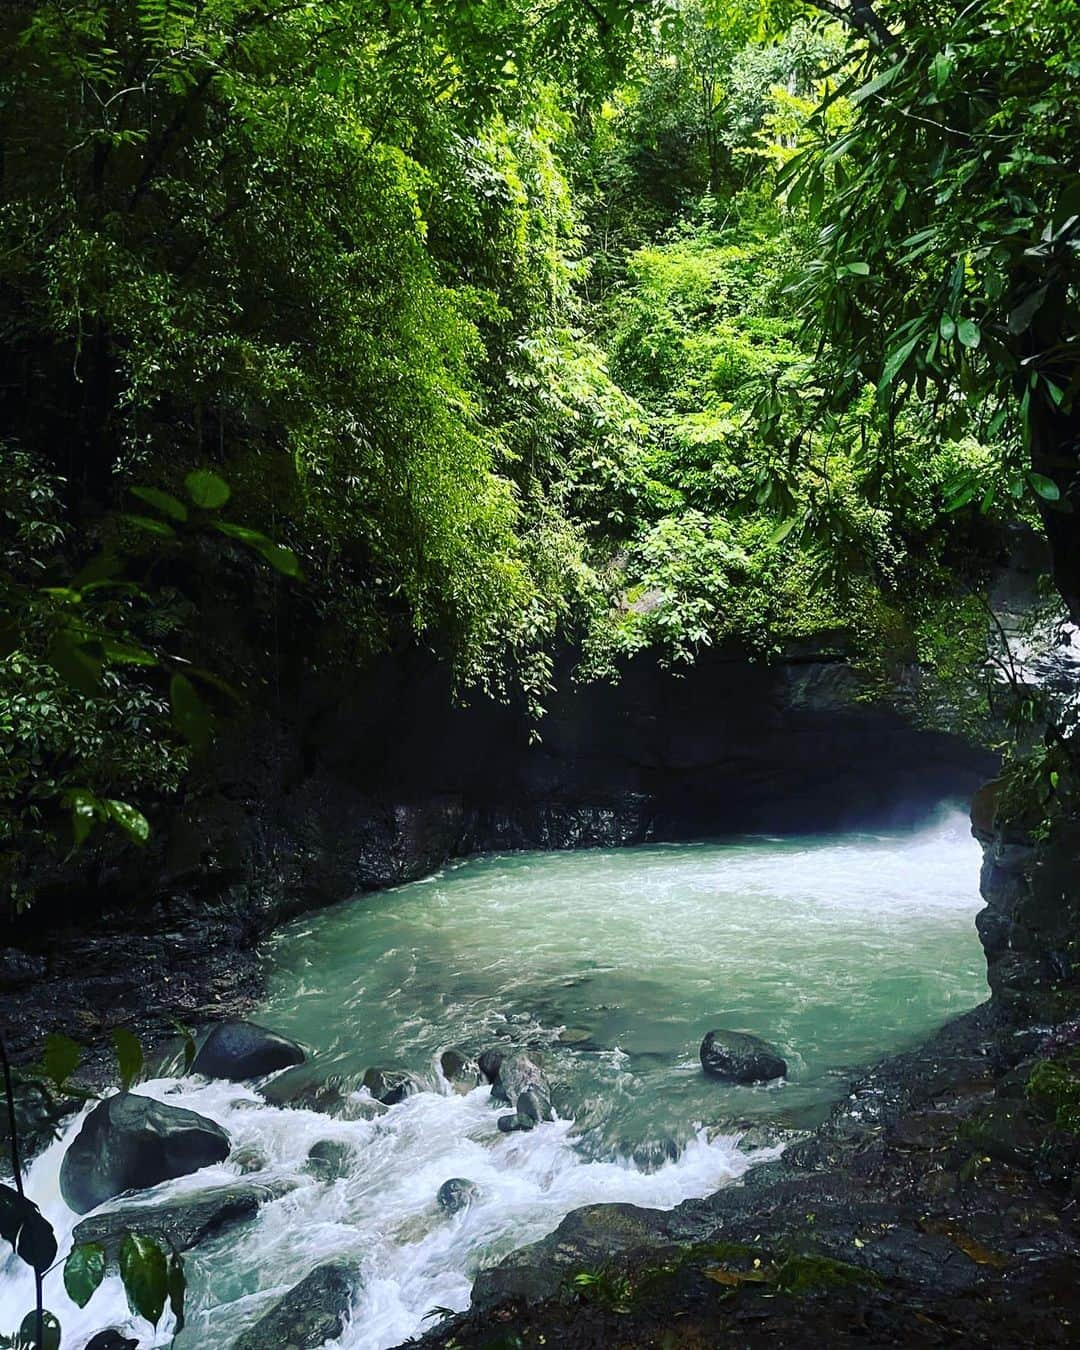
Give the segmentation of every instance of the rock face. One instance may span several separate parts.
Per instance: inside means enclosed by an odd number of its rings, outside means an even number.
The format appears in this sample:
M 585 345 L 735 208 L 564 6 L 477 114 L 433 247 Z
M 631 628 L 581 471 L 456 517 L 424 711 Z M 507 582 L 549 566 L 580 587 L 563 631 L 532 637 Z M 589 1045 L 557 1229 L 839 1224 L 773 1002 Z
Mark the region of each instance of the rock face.
M 338 1262 L 318 1267 L 294 1288 L 253 1327 L 238 1338 L 233 1350 L 320 1350 L 326 1341 L 335 1340 L 343 1333 L 352 1303 L 358 1274 L 352 1265 Z
M 786 1075 L 787 1065 L 776 1049 L 760 1038 L 748 1034 L 721 1030 L 711 1030 L 704 1039 L 699 1051 L 702 1068 L 708 1076 L 731 1082 L 744 1084 L 775 1079 Z
M 456 1213 L 466 1208 L 478 1198 L 479 1190 L 474 1182 L 463 1178 L 452 1178 L 441 1185 L 436 1197 L 438 1205 L 448 1213 Z
M 214 1122 L 194 1112 L 171 1106 L 138 1094 L 124 1093 L 106 1099 L 92 1109 L 64 1156 L 60 1171 L 60 1190 L 67 1204 L 78 1213 L 84 1213 L 125 1191 L 143 1189 L 224 1160 L 231 1149 L 227 1132 Z
M 337 1180 L 347 1175 L 352 1170 L 357 1158 L 355 1150 L 347 1143 L 331 1140 L 316 1141 L 309 1151 L 305 1170 L 322 1181 L 328 1182 Z
M 303 1062 L 306 1054 L 301 1046 L 288 1038 L 249 1022 L 238 1021 L 219 1024 L 211 1030 L 192 1063 L 192 1072 L 208 1077 L 240 1081 L 259 1078 Z
M 492 1089 L 492 1101 L 513 1107 L 512 1113 L 498 1118 L 498 1128 L 505 1133 L 533 1129 L 539 1122 L 553 1119 L 552 1087 L 542 1069 L 525 1055 L 517 1054 L 502 1058 Z
M 125 1233 L 132 1231 L 152 1237 L 167 1248 L 186 1251 L 227 1227 L 253 1218 L 261 1205 L 283 1193 L 285 1188 L 246 1184 L 198 1193 L 169 1204 L 128 1207 L 93 1216 L 77 1224 L 71 1236 L 74 1244 L 93 1242 L 103 1246 L 109 1263 L 116 1263 Z
M 440 1056 L 440 1068 L 444 1077 L 457 1092 L 466 1094 L 485 1080 L 478 1063 L 459 1050 L 449 1048 Z

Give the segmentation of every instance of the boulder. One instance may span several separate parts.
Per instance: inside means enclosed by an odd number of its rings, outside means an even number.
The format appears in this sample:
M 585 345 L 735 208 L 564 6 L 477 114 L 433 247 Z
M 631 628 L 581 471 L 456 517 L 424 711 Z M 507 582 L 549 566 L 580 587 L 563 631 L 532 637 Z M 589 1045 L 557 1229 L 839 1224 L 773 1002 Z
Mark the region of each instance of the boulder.
M 784 1076 L 787 1071 L 787 1064 L 774 1047 L 758 1037 L 744 1033 L 713 1029 L 705 1037 L 700 1048 L 700 1057 L 703 1070 L 708 1076 L 736 1083 L 748 1083 L 771 1080 Z
M 442 1184 L 437 1193 L 437 1203 L 445 1211 L 451 1214 L 459 1212 L 473 1203 L 479 1197 L 479 1189 L 474 1182 L 463 1178 L 451 1178 Z
M 357 1282 L 357 1269 L 348 1263 L 334 1262 L 318 1267 L 290 1291 L 265 1315 L 235 1342 L 232 1350 L 321 1350 L 326 1341 L 336 1340 L 345 1330 Z
M 503 1051 L 490 1049 L 481 1053 L 478 1059 L 478 1067 L 484 1079 L 493 1085 L 497 1080 L 500 1066 L 504 1057 Z
M 505 1133 L 532 1129 L 542 1121 L 553 1119 L 552 1090 L 545 1073 L 534 1061 L 524 1055 L 516 1054 L 502 1059 L 491 1094 L 492 1101 L 512 1106 L 513 1114 L 498 1118 L 498 1128 Z
M 344 1177 L 352 1170 L 357 1158 L 356 1150 L 347 1143 L 331 1140 L 322 1140 L 315 1143 L 309 1151 L 304 1170 L 322 1181 L 330 1182 Z
M 467 1093 L 484 1081 L 484 1077 L 477 1062 L 456 1049 L 448 1049 L 440 1056 L 440 1068 L 444 1077 L 454 1090 L 463 1094 Z
M 386 1069 L 374 1067 L 368 1069 L 363 1076 L 362 1084 L 376 1101 L 386 1106 L 392 1106 L 402 1101 L 409 1096 L 427 1089 L 427 1084 L 415 1074 L 403 1069 Z
M 288 1185 L 258 1186 L 250 1183 L 200 1192 L 166 1204 L 128 1207 L 93 1216 L 77 1224 L 72 1234 L 72 1244 L 97 1243 L 103 1247 L 110 1265 L 117 1261 L 125 1233 L 132 1231 L 152 1237 L 167 1248 L 185 1252 L 229 1226 L 254 1218 L 260 1205 L 292 1188 Z
M 190 1071 L 207 1077 L 239 1081 L 259 1078 L 303 1062 L 306 1056 L 301 1046 L 293 1040 L 246 1021 L 221 1023 L 212 1028 L 196 1055 Z
M 330 1057 L 316 1057 L 286 1070 L 259 1089 L 260 1094 L 270 1105 L 318 1111 L 339 1119 L 368 1119 L 386 1110 L 379 1102 L 357 1095 L 365 1085 L 366 1063 L 353 1051 Z
M 60 1190 L 69 1207 L 81 1214 L 126 1191 L 144 1189 L 224 1160 L 230 1149 L 229 1134 L 215 1122 L 192 1111 L 168 1105 L 139 1094 L 123 1093 L 105 1099 L 92 1109 L 65 1154 L 60 1169 Z

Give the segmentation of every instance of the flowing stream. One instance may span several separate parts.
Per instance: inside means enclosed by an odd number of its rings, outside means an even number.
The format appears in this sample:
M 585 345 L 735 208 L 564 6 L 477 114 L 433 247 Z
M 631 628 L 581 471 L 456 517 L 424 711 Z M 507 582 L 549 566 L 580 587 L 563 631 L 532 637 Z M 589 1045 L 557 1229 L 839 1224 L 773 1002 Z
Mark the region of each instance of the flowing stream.
M 137 1089 L 209 1115 L 230 1130 L 234 1149 L 226 1163 L 131 1198 L 137 1205 L 243 1179 L 292 1185 L 254 1219 L 188 1254 L 189 1321 L 177 1347 L 224 1349 L 313 1267 L 331 1259 L 354 1259 L 362 1269 L 361 1290 L 341 1347 L 380 1350 L 422 1333 L 432 1308 L 464 1308 L 476 1270 L 549 1232 L 571 1208 L 606 1200 L 666 1208 L 729 1183 L 776 1149 L 740 1150 L 738 1141 L 755 1121 L 805 1128 L 820 1119 L 853 1070 L 916 1040 L 985 996 L 984 960 L 974 927 L 980 853 L 960 812 L 943 811 L 930 826 L 909 833 L 856 834 L 478 858 L 449 866 L 432 878 L 310 915 L 278 932 L 267 947 L 268 997 L 256 1019 L 324 1053 L 360 1052 L 368 1064 L 412 1068 L 431 1085 L 374 1120 L 336 1120 L 312 1111 L 269 1107 L 247 1086 L 159 1078 Z M 472 1052 L 516 1044 L 543 1055 L 558 1086 L 559 1119 L 526 1134 L 501 1135 L 486 1085 L 459 1095 L 440 1077 L 437 1059 L 447 1046 Z M 750 1031 L 776 1043 L 790 1064 L 786 1082 L 750 1087 L 727 1086 L 703 1078 L 696 1053 L 710 1027 Z M 144 1347 L 170 1344 L 168 1318 L 156 1332 L 127 1312 L 119 1280 L 111 1277 L 82 1312 L 68 1302 L 57 1271 L 48 1276 L 46 1302 L 64 1325 L 64 1350 L 81 1350 L 90 1333 L 107 1325 L 128 1329 Z M 76 1219 L 58 1197 L 58 1163 L 77 1122 L 31 1168 L 27 1188 L 56 1226 L 62 1249 Z M 33 1288 L 9 1261 L 0 1285 L 0 1331 L 14 1329 L 29 1305 Z M 313 1177 L 306 1159 L 311 1145 L 329 1139 L 352 1148 L 343 1176 Z M 449 1217 L 434 1204 L 439 1184 L 454 1176 L 476 1182 L 480 1196 L 467 1210 Z

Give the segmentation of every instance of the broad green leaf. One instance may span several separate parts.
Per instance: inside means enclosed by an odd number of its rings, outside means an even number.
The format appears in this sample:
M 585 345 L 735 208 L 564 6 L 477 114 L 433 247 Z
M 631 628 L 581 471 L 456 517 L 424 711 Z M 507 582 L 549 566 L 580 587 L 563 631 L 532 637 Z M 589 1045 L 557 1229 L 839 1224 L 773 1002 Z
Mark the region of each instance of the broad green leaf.
M 295 553 L 287 547 L 273 542 L 269 542 L 264 545 L 257 546 L 257 551 L 271 567 L 283 575 L 296 579 L 300 578 L 302 574 L 298 559 Z
M 213 523 L 215 529 L 227 536 L 241 541 L 254 547 L 272 543 L 269 537 L 260 531 L 231 522 L 218 520 Z
M 109 638 L 103 638 L 101 644 L 105 659 L 120 663 L 147 666 L 157 665 L 158 659 L 155 654 L 142 646 Z
M 82 600 L 82 593 L 78 590 L 68 587 L 40 587 L 41 593 L 49 595 L 63 603 L 70 604 L 79 604 Z
M 1042 474 L 1030 471 L 1027 476 L 1027 481 L 1035 492 L 1045 500 L 1052 502 L 1060 501 L 1061 493 L 1059 487 L 1053 480 Z
M 962 345 L 967 348 L 972 349 L 978 348 L 981 342 L 981 330 L 971 319 L 961 319 L 957 325 L 957 335 Z
M 1023 334 L 1030 326 L 1036 314 L 1044 302 L 1049 288 L 1044 285 L 1028 296 L 1010 312 L 1008 323 L 1009 333 L 1015 336 Z
M 34 1203 L 11 1187 L 0 1184 L 0 1237 L 10 1243 L 21 1260 L 39 1273 L 44 1273 L 56 1260 L 57 1246 L 52 1226 Z
M 96 697 L 101 691 L 102 655 L 99 644 L 84 641 L 66 630 L 55 635 L 48 649 L 48 662 L 65 681 L 79 692 L 89 697 Z
M 198 470 L 190 473 L 185 477 L 185 487 L 191 500 L 196 506 L 206 510 L 216 510 L 226 504 L 231 495 L 231 490 L 225 480 L 210 470 Z
M 76 847 L 80 847 L 88 837 L 98 820 L 102 817 L 104 808 L 96 796 L 85 789 L 71 789 L 62 799 L 63 805 L 70 809 L 73 833 Z
M 211 714 L 186 676 L 177 672 L 171 679 L 169 692 L 174 724 L 187 741 L 198 751 L 203 752 L 209 747 L 213 723 Z
M 782 522 L 772 533 L 769 538 L 768 543 L 770 547 L 776 546 L 788 536 L 798 523 L 798 517 L 792 515 Z
M 85 1306 L 103 1280 L 106 1269 L 106 1257 L 104 1248 L 100 1244 L 91 1242 L 80 1244 L 72 1249 L 65 1262 L 63 1274 L 64 1285 L 69 1297 L 80 1309 Z
M 151 487 L 133 486 L 129 490 L 135 496 L 171 518 L 179 522 L 184 522 L 188 520 L 188 511 L 185 505 L 177 498 L 171 494 Z
M 163 1313 L 168 1293 L 168 1273 L 165 1255 L 156 1242 L 141 1234 L 127 1233 L 121 1247 L 119 1264 L 121 1277 L 131 1310 L 147 1320 L 156 1327 Z
M 61 1327 L 57 1317 L 47 1310 L 43 1310 L 42 1321 L 42 1338 L 37 1340 L 36 1310 L 30 1312 L 24 1317 L 19 1329 L 18 1338 L 15 1344 L 15 1350 L 54 1350 L 60 1350 L 61 1340 Z
M 137 1082 L 144 1068 L 144 1058 L 141 1046 L 136 1037 L 125 1028 L 115 1027 L 111 1034 L 121 1080 L 122 1091 L 127 1092 Z
M 197 1050 L 196 1043 L 193 1032 L 187 1027 L 176 1019 L 172 1019 L 172 1024 L 182 1041 L 183 1067 L 183 1072 L 185 1076 L 190 1070 L 195 1058 Z
M 129 513 L 120 513 L 118 518 L 147 533 L 164 538 L 175 538 L 175 530 L 167 522 L 137 514 Z
M 83 1051 L 81 1046 L 70 1038 L 60 1033 L 52 1033 L 47 1036 L 41 1063 L 44 1073 L 58 1089 L 62 1089 L 65 1083 L 81 1062 Z
M 948 342 L 952 340 L 956 334 L 956 321 L 948 314 L 942 314 L 939 324 L 939 334 L 943 342 Z
M 150 834 L 149 822 L 139 810 L 130 804 L 116 799 L 106 799 L 105 805 L 109 816 L 135 843 L 144 844 L 148 841 Z

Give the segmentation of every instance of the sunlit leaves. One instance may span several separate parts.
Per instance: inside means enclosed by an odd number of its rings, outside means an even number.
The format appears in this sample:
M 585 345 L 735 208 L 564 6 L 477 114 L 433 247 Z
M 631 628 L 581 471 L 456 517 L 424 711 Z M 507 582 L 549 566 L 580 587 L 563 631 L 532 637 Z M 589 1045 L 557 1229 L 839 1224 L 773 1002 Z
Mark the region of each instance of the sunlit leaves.
M 231 491 L 225 480 L 210 470 L 198 470 L 190 473 L 185 477 L 185 487 L 192 502 L 197 506 L 206 510 L 216 510 L 225 505 L 231 495 Z

